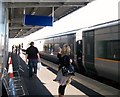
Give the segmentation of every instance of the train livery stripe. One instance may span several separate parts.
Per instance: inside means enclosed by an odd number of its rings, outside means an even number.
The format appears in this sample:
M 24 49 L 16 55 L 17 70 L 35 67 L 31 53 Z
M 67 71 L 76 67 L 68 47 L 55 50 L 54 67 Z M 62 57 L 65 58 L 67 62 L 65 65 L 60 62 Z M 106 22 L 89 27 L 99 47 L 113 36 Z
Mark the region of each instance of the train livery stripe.
M 103 58 L 94 58 L 97 60 L 101 60 L 111 62 L 115 62 L 120 63 L 120 61 L 107 59 Z

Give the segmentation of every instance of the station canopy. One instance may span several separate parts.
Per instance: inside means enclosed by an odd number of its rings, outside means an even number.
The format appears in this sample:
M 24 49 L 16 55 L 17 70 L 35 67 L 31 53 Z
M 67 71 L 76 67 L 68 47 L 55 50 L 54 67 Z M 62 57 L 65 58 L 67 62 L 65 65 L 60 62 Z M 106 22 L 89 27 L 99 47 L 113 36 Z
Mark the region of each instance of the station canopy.
M 8 12 L 9 26 L 9 38 L 21 38 L 31 34 L 32 33 L 41 29 L 46 26 L 29 25 L 26 25 L 22 22 L 24 22 L 24 16 L 27 14 L 31 15 L 44 16 L 52 16 L 53 18 L 53 22 L 54 22 L 69 14 L 78 9 L 85 6 L 92 1 L 94 0 L 3 0 L 3 4 L 4 3 L 6 8 L 8 8 Z

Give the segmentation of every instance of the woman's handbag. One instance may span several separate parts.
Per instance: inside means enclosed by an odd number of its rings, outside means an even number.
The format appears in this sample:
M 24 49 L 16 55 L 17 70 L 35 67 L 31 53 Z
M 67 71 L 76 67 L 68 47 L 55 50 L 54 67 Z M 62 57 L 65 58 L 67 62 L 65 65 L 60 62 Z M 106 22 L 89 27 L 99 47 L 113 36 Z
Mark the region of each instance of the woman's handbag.
M 63 66 L 62 68 L 62 72 L 63 76 L 74 76 L 75 75 L 75 71 L 73 66 L 71 64 L 67 67 Z

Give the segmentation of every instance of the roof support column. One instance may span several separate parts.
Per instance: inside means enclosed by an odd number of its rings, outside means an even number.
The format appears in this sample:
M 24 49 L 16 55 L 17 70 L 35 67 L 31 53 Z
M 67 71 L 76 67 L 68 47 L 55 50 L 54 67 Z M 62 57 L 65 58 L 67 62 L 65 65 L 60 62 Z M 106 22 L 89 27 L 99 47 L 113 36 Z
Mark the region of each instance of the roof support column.
M 8 52 L 9 38 L 9 24 L 8 15 L 9 17 L 8 12 L 8 8 L 5 8 L 5 14 L 4 12 L 5 16 L 5 21 L 4 19 L 5 23 L 5 32 L 4 43 L 5 55 L 5 59 L 9 58 L 8 57 Z M 5 63 L 6 66 L 7 62 L 7 60 Z
M 54 21 L 54 5 L 52 8 L 52 13 L 53 23 Z

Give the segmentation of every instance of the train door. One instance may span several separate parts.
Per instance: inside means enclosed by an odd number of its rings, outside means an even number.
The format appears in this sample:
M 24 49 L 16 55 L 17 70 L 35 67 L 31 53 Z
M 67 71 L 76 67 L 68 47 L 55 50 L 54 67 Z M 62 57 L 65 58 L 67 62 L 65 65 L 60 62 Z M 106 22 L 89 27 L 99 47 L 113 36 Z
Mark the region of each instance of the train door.
M 78 40 L 76 43 L 76 50 L 77 60 L 78 68 L 78 72 L 83 73 L 84 73 L 85 70 L 82 63 L 82 40 Z
M 71 34 L 67 36 L 68 40 L 68 43 L 71 49 L 71 52 L 70 57 L 74 60 L 73 64 L 74 63 L 75 70 L 78 71 L 78 67 L 79 68 L 77 64 L 76 63 L 76 34 Z
M 74 53 L 74 43 L 75 37 L 74 36 L 76 35 L 73 34 L 69 34 L 71 35 L 67 35 L 68 40 L 68 44 L 69 44 L 71 49 L 71 53 L 75 54 Z
M 94 74 L 95 72 L 94 58 L 94 48 L 95 50 L 94 45 L 94 30 L 90 30 L 92 31 L 87 31 L 83 32 L 83 56 L 84 54 L 83 60 L 83 64 L 85 67 L 86 71 L 91 73 Z

